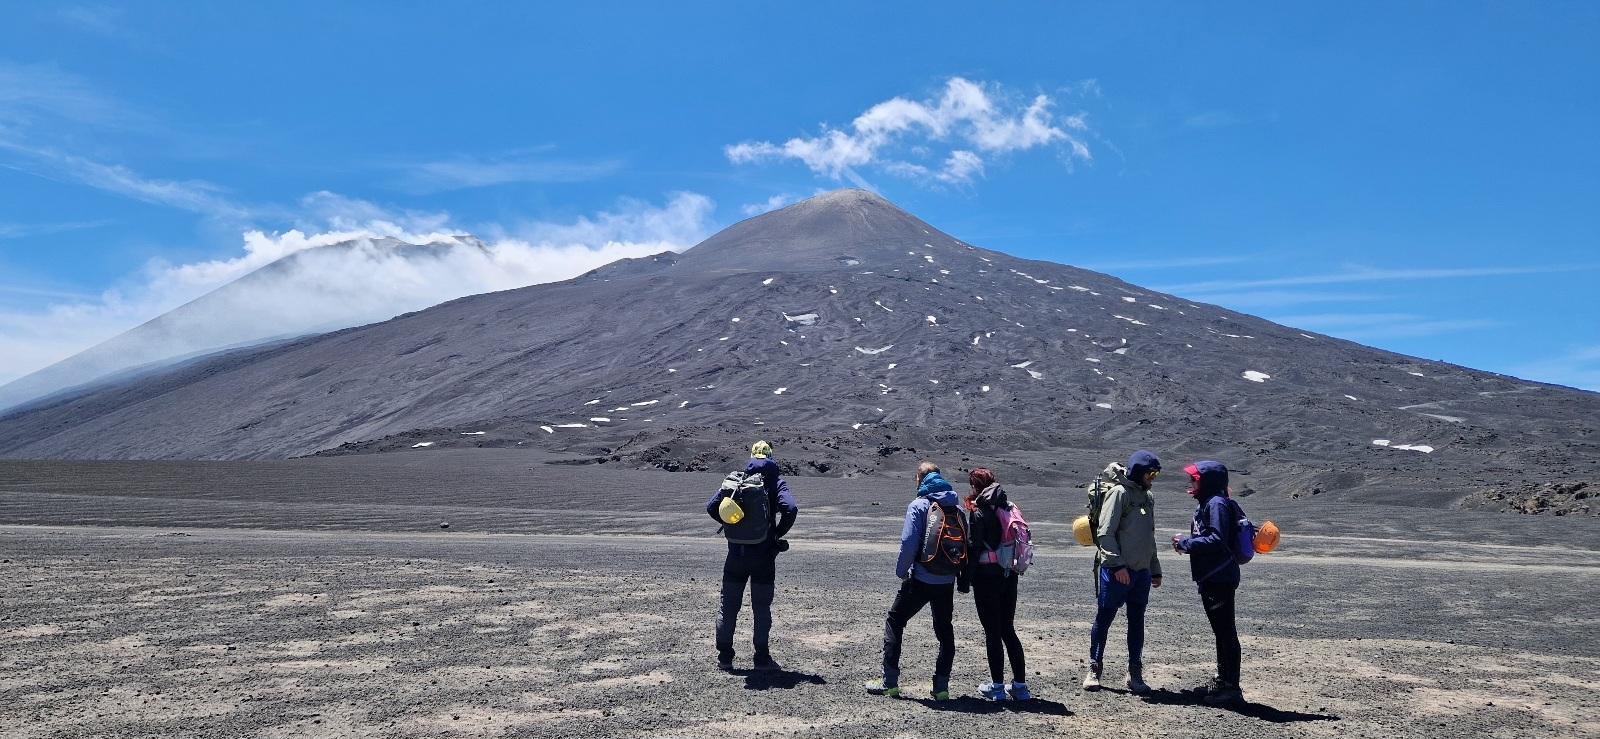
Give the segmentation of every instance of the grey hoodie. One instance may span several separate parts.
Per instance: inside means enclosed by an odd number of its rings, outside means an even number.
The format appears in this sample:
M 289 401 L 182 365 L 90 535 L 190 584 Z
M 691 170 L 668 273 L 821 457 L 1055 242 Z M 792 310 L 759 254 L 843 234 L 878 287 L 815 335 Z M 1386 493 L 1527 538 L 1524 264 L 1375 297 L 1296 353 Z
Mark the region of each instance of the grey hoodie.
M 1160 577 L 1162 572 L 1157 553 L 1154 526 L 1154 499 L 1150 492 L 1127 478 L 1125 466 L 1113 462 L 1100 474 L 1100 484 L 1110 486 L 1103 503 L 1098 528 L 1095 533 L 1098 550 L 1097 557 L 1102 566 L 1112 569 L 1124 567 L 1136 572 L 1148 569 L 1154 577 Z

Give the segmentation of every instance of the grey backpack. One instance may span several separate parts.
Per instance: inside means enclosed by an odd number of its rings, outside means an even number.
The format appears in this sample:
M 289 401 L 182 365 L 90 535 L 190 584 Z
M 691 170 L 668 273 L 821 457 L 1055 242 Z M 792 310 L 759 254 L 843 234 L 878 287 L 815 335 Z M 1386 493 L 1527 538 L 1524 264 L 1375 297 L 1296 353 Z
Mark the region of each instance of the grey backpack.
M 722 531 L 728 542 L 738 544 L 760 544 L 767 541 L 771 527 L 769 498 L 762 475 L 758 473 L 748 474 L 736 471 L 726 476 L 721 487 L 744 512 L 743 518 L 736 524 L 724 524 Z

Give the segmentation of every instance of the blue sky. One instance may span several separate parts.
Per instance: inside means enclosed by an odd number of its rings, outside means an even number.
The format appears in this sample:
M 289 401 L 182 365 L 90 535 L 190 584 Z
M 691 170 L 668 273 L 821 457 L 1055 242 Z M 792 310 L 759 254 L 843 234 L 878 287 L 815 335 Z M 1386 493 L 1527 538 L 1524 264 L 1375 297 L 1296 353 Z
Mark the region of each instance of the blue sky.
M 1321 3 L 1081 5 L 1012 3 L 982 10 L 958 3 L 810 3 L 776 11 L 741 3 L 438 6 L 286 2 L 266 4 L 7 4 L 0 8 L 0 355 L 0 382 L 126 328 L 270 257 L 290 228 L 307 235 L 375 228 L 410 234 L 460 230 L 531 247 L 532 271 L 552 280 L 601 258 L 689 242 L 761 209 L 832 187 L 864 184 L 959 238 L 994 249 L 1108 271 L 1127 280 L 1393 350 L 1563 384 L 1600 389 L 1600 140 L 1600 6 L 1590 3 Z M 243 234 L 255 229 L 271 244 L 250 257 Z

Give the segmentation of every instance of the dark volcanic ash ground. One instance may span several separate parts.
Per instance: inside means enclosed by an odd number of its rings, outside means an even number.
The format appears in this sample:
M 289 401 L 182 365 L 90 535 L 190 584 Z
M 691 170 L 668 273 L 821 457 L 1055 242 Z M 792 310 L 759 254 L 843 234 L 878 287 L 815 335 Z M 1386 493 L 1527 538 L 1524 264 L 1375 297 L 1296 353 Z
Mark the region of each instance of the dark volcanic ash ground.
M 421 450 L 396 454 L 267 462 L 0 462 L 0 710 L 0 734 L 9 737 L 157 736 L 906 737 L 953 733 L 1020 736 L 1571 737 L 1600 735 L 1600 645 L 1592 627 L 1600 567 L 1600 533 L 1590 521 L 1252 496 L 1243 501 L 1251 514 L 1284 527 L 1283 548 L 1246 566 L 1240 618 L 1249 706 L 1237 711 L 1192 705 L 1170 692 L 1207 676 L 1211 638 L 1181 558 L 1164 557 L 1171 579 L 1153 594 L 1146 675 L 1161 692 L 1146 701 L 1116 690 L 1086 695 L 1078 690 L 1092 601 L 1088 551 L 1070 544 L 1068 521 L 1082 506 L 1079 491 L 1017 484 L 1011 492 L 1035 524 L 1041 557 L 1023 581 L 1019 620 L 1038 702 L 994 708 L 969 697 L 984 675 L 978 626 L 969 600 L 958 601 L 957 700 L 944 704 L 869 698 L 857 686 L 874 674 L 908 479 L 794 479 L 803 512 L 780 566 L 774 648 L 788 670 L 776 675 L 717 673 L 710 636 L 723 545 L 700 507 L 717 476 L 532 464 L 517 450 Z M 913 623 L 903 664 L 908 686 L 920 686 L 931 666 L 933 640 L 925 618 Z M 1190 504 L 1174 482 L 1157 485 L 1158 533 L 1164 537 L 1185 524 Z M 1121 619 L 1111 633 L 1107 675 L 1121 678 Z
M 570 281 L 466 298 L 376 324 L 254 351 L 240 351 L 0 417 L 0 455 L 11 458 L 268 458 L 460 447 L 520 447 L 572 463 L 675 470 L 721 470 L 756 436 L 775 437 L 795 474 L 850 477 L 896 471 L 919 455 L 1004 461 L 1020 480 L 1053 483 L 1062 473 L 1085 478 L 1106 459 L 1142 446 L 1177 455 L 1229 459 L 1256 487 L 1289 497 L 1331 496 L 1443 507 L 1478 495 L 1486 506 L 1546 513 L 1586 513 L 1582 504 L 1526 505 L 1543 487 L 1600 483 L 1600 396 L 1384 352 L 1148 290 L 1099 273 L 1013 257 L 960 242 L 869 193 L 840 190 L 734 225 L 684 254 L 621 262 Z

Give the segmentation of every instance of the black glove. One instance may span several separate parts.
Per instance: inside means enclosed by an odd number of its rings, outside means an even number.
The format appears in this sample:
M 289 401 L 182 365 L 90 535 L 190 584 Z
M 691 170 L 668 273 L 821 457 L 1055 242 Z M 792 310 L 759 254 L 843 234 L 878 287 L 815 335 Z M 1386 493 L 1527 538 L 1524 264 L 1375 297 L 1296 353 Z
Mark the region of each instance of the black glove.
M 786 539 L 778 539 L 773 542 L 776 552 L 785 552 L 789 550 L 790 546 Z
M 965 594 L 970 592 L 971 588 L 969 584 L 965 583 L 959 583 L 957 589 L 959 593 Z

